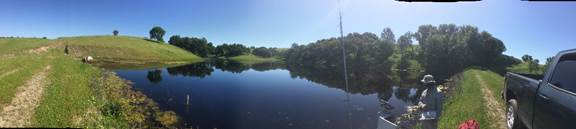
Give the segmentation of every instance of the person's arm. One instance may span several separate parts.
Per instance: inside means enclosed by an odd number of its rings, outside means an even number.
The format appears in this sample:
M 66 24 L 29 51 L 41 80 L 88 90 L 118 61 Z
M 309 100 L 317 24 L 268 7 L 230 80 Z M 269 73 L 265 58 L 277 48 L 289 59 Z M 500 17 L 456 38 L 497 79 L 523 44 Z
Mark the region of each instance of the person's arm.
M 421 109 L 425 108 L 426 104 L 423 102 L 428 100 L 425 100 L 428 95 L 428 91 L 427 89 L 423 91 L 419 99 L 418 105 L 420 109 Z

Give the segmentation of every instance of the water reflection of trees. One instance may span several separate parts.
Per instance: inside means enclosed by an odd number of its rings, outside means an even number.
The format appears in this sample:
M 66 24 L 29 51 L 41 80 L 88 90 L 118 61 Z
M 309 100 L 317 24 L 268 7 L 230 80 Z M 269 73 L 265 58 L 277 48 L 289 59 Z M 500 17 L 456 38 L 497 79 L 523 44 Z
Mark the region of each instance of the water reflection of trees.
M 216 60 L 211 62 L 214 64 L 214 67 L 223 71 L 226 71 L 235 73 L 239 73 L 252 69 L 256 71 L 265 71 L 277 69 L 284 69 L 285 67 L 283 62 L 265 62 L 253 64 L 246 64 L 238 62 L 231 60 Z
M 262 71 L 260 72 L 266 71 L 278 69 L 285 69 L 285 64 L 282 62 L 262 62 L 264 63 L 259 63 L 251 65 L 251 68 L 256 71 Z
M 154 70 L 149 70 L 147 74 L 147 77 L 150 82 L 155 83 L 155 84 L 160 82 L 162 80 L 162 76 L 161 75 L 162 71 L 158 69 Z
M 168 73 L 173 76 L 178 75 L 194 77 L 198 77 L 202 78 L 208 76 L 212 75 L 211 74 L 214 70 L 210 64 L 208 63 L 203 62 L 201 63 L 197 63 L 180 66 L 175 67 L 167 68 Z
M 265 71 L 277 69 L 284 69 L 284 65 L 283 62 L 268 62 L 253 64 L 245 64 L 237 62 L 230 60 L 216 59 L 218 60 L 213 60 L 205 62 L 202 62 L 173 67 L 167 68 L 168 73 L 173 76 L 181 75 L 191 77 L 198 77 L 203 78 L 211 75 L 215 68 L 226 72 L 239 73 L 252 69 L 258 71 Z
M 219 60 L 215 60 L 211 61 L 215 68 L 220 69 L 220 70 L 235 73 L 240 73 L 242 72 L 250 69 L 250 65 L 246 64 L 243 64 L 235 61 L 229 60 L 223 60 L 217 59 Z
M 370 94 L 377 93 L 382 93 L 390 94 L 385 96 L 390 96 L 391 94 L 392 81 L 388 78 L 387 73 L 389 73 L 389 67 L 384 64 L 382 65 L 370 65 L 362 61 L 350 61 L 348 67 L 349 86 L 347 92 L 352 93 Z M 290 71 L 291 77 L 296 78 L 296 77 L 306 79 L 318 83 L 322 84 L 329 87 L 340 88 L 338 89 L 346 90 L 346 85 L 345 85 L 343 69 L 340 65 L 322 65 L 324 66 L 312 65 L 288 64 L 286 68 Z
M 318 66 L 302 65 L 293 63 L 275 62 L 269 62 L 253 64 L 245 64 L 229 60 L 212 60 L 210 61 L 197 63 L 174 67 L 167 68 L 168 73 L 171 75 L 179 75 L 193 77 L 206 77 L 211 75 L 215 68 L 226 72 L 239 73 L 252 69 L 256 71 L 265 71 L 277 69 L 288 69 L 292 78 L 302 78 L 328 87 L 337 88 L 354 94 L 358 93 L 366 95 L 377 93 L 380 99 L 388 100 L 393 94 L 392 86 L 395 85 L 402 87 L 402 85 L 412 86 L 417 85 L 416 80 L 410 79 L 409 74 L 400 72 L 390 71 L 389 64 L 383 63 L 376 65 L 378 63 L 368 63 L 363 60 L 350 61 L 348 67 L 349 86 L 347 90 L 343 78 L 344 74 L 341 65 L 328 65 Z M 150 70 L 148 76 L 151 82 L 157 82 L 161 79 L 160 70 Z M 408 93 L 400 93 L 396 97 L 400 98 L 404 101 Z M 390 78 L 399 78 L 399 80 L 393 80 Z

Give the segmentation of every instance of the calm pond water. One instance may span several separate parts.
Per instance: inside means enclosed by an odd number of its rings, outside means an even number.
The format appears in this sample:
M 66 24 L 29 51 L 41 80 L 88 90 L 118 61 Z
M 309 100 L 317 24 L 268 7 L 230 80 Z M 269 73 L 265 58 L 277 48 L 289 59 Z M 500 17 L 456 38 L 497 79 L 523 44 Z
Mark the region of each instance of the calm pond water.
M 391 82 L 389 78 L 384 76 L 379 80 L 362 80 L 351 77 L 349 87 L 336 83 L 341 82 L 342 75 L 334 73 L 308 74 L 293 68 L 288 68 L 282 64 L 276 63 L 249 65 L 225 61 L 216 61 L 191 64 L 175 67 L 138 70 L 120 69 L 116 70 L 117 74 L 122 78 L 132 81 L 135 89 L 139 90 L 157 102 L 162 110 L 173 110 L 181 119 L 180 127 L 211 129 L 215 128 L 222 129 L 347 129 L 377 129 L 380 116 L 392 120 L 406 111 L 406 106 L 415 104 L 418 97 L 414 81 L 408 86 L 399 87 Z

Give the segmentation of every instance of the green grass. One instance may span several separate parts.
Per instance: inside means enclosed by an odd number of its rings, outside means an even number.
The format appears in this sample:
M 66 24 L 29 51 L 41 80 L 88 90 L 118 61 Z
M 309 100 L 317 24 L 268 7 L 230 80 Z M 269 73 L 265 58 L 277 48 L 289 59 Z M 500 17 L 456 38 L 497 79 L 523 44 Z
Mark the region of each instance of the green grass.
M 45 39 L 31 38 L 9 38 L 5 39 L 0 39 L 0 54 L 13 53 L 19 53 L 23 51 L 21 50 L 26 50 L 40 47 L 47 44 L 46 43 L 50 40 Z
M 473 72 L 478 72 L 478 70 L 468 70 L 463 73 L 463 78 L 460 83 L 460 86 L 456 87 L 452 92 L 449 97 L 449 99 L 445 101 L 441 117 L 439 121 L 439 129 L 451 129 L 456 128 L 462 122 L 469 119 L 474 119 L 480 123 L 480 127 L 485 128 L 489 127 L 490 118 L 487 115 L 481 89 L 480 90 L 480 85 L 475 76 Z
M 227 58 L 241 63 L 248 64 L 254 64 L 267 62 L 271 62 L 280 61 L 280 59 L 274 57 L 266 58 L 249 54 L 250 55 L 243 55 Z
M 493 93 L 493 97 L 503 106 L 501 107 L 489 107 L 492 108 L 502 108 L 504 111 L 504 102 L 499 98 L 501 98 L 500 94 L 503 89 L 504 79 L 502 76 L 491 71 L 487 71 L 474 69 L 469 69 L 463 72 L 463 80 L 459 81 L 460 85 L 454 89 L 444 104 L 443 113 L 440 119 L 439 124 L 439 128 L 455 128 L 462 122 L 469 119 L 473 119 L 477 120 L 482 128 L 491 128 L 489 125 L 496 122 L 495 119 L 490 118 L 487 114 L 488 110 L 485 105 L 485 101 L 481 90 L 480 83 L 474 74 L 478 74 L 486 84 L 489 90 Z
M 161 64 L 176 62 L 188 62 L 201 60 L 200 58 L 179 48 L 169 45 L 150 42 L 139 38 L 129 37 L 96 36 L 76 37 L 53 40 L 35 39 L 0 39 L 0 91 L 0 105 L 5 105 L 13 99 L 19 87 L 25 84 L 34 75 L 49 65 L 53 67 L 46 76 L 47 83 L 42 98 L 32 117 L 32 127 L 73 127 L 96 128 L 152 128 L 159 125 L 154 123 L 156 114 L 167 114 L 157 110 L 155 103 L 139 92 L 133 91 L 130 86 L 117 76 L 89 64 L 81 63 L 77 57 L 88 55 L 103 59 L 113 59 L 107 61 L 131 61 L 141 63 L 157 62 Z M 122 109 L 113 112 L 119 112 L 120 115 L 108 115 L 103 113 L 109 104 L 118 104 Z M 42 46 L 51 46 L 50 51 L 39 53 L 33 53 L 25 52 Z M 63 49 L 65 44 L 69 45 L 71 55 L 65 55 Z M 162 115 L 162 116 L 173 120 L 174 116 Z M 169 126 L 174 123 L 164 121 L 165 126 Z
M 501 94 L 504 88 L 504 77 L 498 74 L 491 71 L 482 71 L 478 70 L 477 72 L 487 85 L 490 91 L 491 90 L 493 94 L 494 99 L 495 97 L 496 99 L 497 100 L 503 100 L 499 98 L 501 98 Z M 504 105 L 504 102 L 501 102 L 502 105 Z M 502 108 L 504 108 L 503 106 Z
M 73 120 L 86 119 L 84 115 L 87 112 L 88 108 L 93 106 L 94 99 L 92 97 L 92 93 L 90 87 L 91 80 L 98 71 L 98 70 L 88 64 L 84 64 L 78 61 L 76 61 L 71 57 L 57 56 L 59 57 L 54 58 L 52 64 L 52 71 L 48 77 L 51 84 L 45 88 L 44 95 L 39 107 L 36 109 L 34 126 L 39 127 L 81 127 L 80 125 L 74 124 Z
M 8 38 L 6 39 L 0 39 L 0 88 L 2 92 L 0 92 L 0 104 L 6 104 L 10 102 L 15 95 L 16 90 L 18 86 L 24 85 L 25 81 L 31 78 L 33 74 L 41 70 L 48 60 L 42 57 L 32 55 L 28 54 L 25 51 L 43 46 L 49 41 L 45 39 L 29 38 Z
M 18 87 L 25 84 L 25 81 L 30 79 L 33 74 L 41 70 L 48 60 L 48 59 L 30 55 L 18 55 L 11 58 L 0 58 L 0 90 L 3 92 L 0 92 L 0 104 L 5 104 L 10 103 L 14 96 L 17 88 Z
M 518 64 L 508 68 L 508 71 L 517 73 L 521 73 L 536 74 L 543 74 L 544 72 L 544 65 L 539 65 L 539 69 L 534 71 L 529 71 L 528 63 L 520 63 L 522 64 Z
M 81 63 L 68 56 L 58 56 L 64 54 L 52 51 L 39 55 L 27 53 L 22 53 L 6 58 L 0 58 L 0 73 L 7 73 L 4 77 L 0 78 L 0 102 L 2 104 L 10 103 L 15 95 L 17 88 L 25 84 L 34 74 L 39 72 L 47 66 L 51 65 L 52 69 L 46 78 L 50 85 L 45 86 L 44 93 L 41 101 L 33 117 L 34 122 L 32 126 L 39 127 L 82 127 L 72 123 L 73 118 L 82 118 L 82 114 L 90 107 L 91 103 L 90 98 L 92 94 L 87 84 L 89 83 L 88 79 L 92 78 L 96 69 L 89 65 Z M 26 39 L 21 41 L 20 45 L 30 48 L 36 48 L 38 44 L 33 42 L 28 42 Z M 26 49 L 24 47 L 19 46 L 19 49 Z
M 164 63 L 169 62 L 195 62 L 203 59 L 191 53 L 177 47 L 168 44 L 152 42 L 138 37 L 118 36 L 84 36 L 82 37 L 70 37 L 57 39 L 51 42 L 60 46 L 59 48 L 63 53 L 64 49 L 64 46 L 67 45 L 71 54 L 77 57 L 92 56 L 98 61 L 99 60 L 128 63 L 144 63 L 159 62 Z

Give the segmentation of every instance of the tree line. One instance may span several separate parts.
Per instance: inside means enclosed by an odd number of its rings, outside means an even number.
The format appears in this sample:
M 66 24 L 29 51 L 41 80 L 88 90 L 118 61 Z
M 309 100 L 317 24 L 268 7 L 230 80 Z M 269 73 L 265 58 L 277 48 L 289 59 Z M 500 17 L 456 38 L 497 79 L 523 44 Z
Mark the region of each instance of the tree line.
M 477 27 L 467 25 L 461 26 L 457 26 L 453 24 L 442 24 L 438 26 L 428 25 L 421 25 L 415 33 L 407 32 L 401 36 L 396 40 L 394 35 L 391 29 L 385 28 L 379 37 L 372 33 L 352 33 L 342 39 L 347 50 L 345 55 L 348 59 L 348 67 L 350 71 L 355 71 L 352 69 L 371 69 L 374 67 L 389 69 L 390 65 L 388 58 L 392 53 L 394 49 L 400 49 L 401 57 L 409 50 L 416 55 L 410 57 L 419 62 L 423 68 L 426 74 L 432 74 L 441 78 L 446 78 L 469 67 L 476 66 L 490 69 L 499 73 L 504 73 L 509 66 L 520 63 L 516 58 L 502 54 L 507 49 L 502 41 L 494 37 L 489 33 L 485 31 L 479 31 Z M 338 42 L 338 38 L 331 38 L 322 40 L 306 45 L 299 45 L 293 44 L 287 53 L 285 57 L 290 66 L 314 67 L 319 69 L 326 68 L 335 68 L 342 64 L 342 55 L 341 46 Z M 418 44 L 413 44 L 416 40 Z
M 499 73 L 505 73 L 506 67 L 516 64 L 521 63 L 519 59 L 502 54 L 507 49 L 502 41 L 485 31 L 481 31 L 476 27 L 468 25 L 459 26 L 452 24 L 441 24 L 437 26 L 429 25 L 419 26 L 417 31 L 413 32 L 407 32 L 396 39 L 395 35 L 390 28 L 384 28 L 380 37 L 373 33 L 351 33 L 344 37 L 324 39 L 305 45 L 294 44 L 287 50 L 282 50 L 275 48 L 257 47 L 248 47 L 241 44 L 223 44 L 215 46 L 204 38 L 184 37 L 177 35 L 170 37 L 169 43 L 203 57 L 214 56 L 230 57 L 247 54 L 252 54 L 263 57 L 283 57 L 289 66 L 300 67 L 310 67 L 320 69 L 335 68 L 342 67 L 342 44 L 338 41 L 341 40 L 347 50 L 344 55 L 348 58 L 348 64 L 350 69 L 375 69 L 374 67 L 389 69 L 391 63 L 388 58 L 392 55 L 395 50 L 400 52 L 401 59 L 399 63 L 402 64 L 400 68 L 407 68 L 408 63 L 406 58 L 417 61 L 422 66 L 426 73 L 436 75 L 442 78 L 448 77 L 469 67 L 473 66 L 477 66 L 490 69 Z M 154 27 L 150 32 L 150 39 L 163 42 L 162 36 L 166 33 L 161 27 Z M 411 55 L 405 57 L 406 53 Z
M 184 49 L 201 57 L 217 56 L 218 57 L 230 57 L 248 54 L 251 54 L 262 57 L 282 57 L 283 51 L 277 48 L 257 47 L 248 47 L 244 45 L 235 43 L 231 44 L 226 43 L 216 46 L 205 38 L 189 37 L 183 37 L 179 35 L 174 35 L 169 38 L 168 44 Z M 164 42 L 163 37 L 166 32 L 162 27 L 156 26 L 150 30 L 150 39 L 156 42 L 163 43 Z M 117 35 L 119 31 L 114 30 L 112 35 Z
M 207 41 L 206 38 L 186 37 L 181 37 L 178 35 L 174 35 L 169 39 L 169 44 L 179 47 L 197 55 L 203 57 L 209 57 L 210 55 L 218 57 L 231 57 L 249 54 L 251 54 L 262 57 L 281 57 L 283 53 L 280 49 L 276 48 L 258 47 L 259 48 L 253 47 L 248 47 L 244 45 L 235 43 L 231 44 L 224 43 L 220 45 L 214 46 L 213 43 Z
M 169 38 L 169 44 L 176 46 L 195 54 L 202 57 L 206 57 L 210 54 L 214 53 L 215 49 L 214 45 L 210 42 L 208 42 L 205 38 L 185 37 L 180 37 L 179 35 L 175 35 Z

